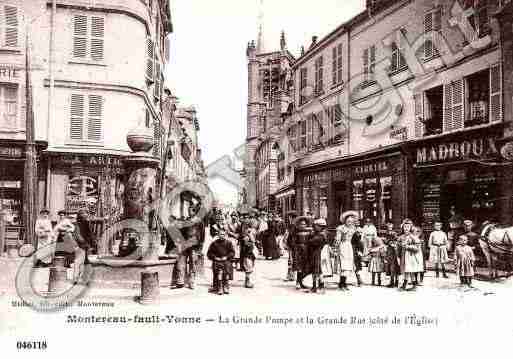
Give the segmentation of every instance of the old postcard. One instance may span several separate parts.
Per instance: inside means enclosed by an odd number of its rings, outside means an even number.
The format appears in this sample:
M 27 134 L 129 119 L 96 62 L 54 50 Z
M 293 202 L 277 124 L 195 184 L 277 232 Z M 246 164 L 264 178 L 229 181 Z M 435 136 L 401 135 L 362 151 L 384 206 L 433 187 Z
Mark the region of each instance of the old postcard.
M 151 355 L 304 357 L 328 355 L 375 357 L 510 356 L 513 330 L 513 2 L 506 0 L 273 0 L 0 0 L 0 349 L 8 357 L 89 355 L 138 357 Z

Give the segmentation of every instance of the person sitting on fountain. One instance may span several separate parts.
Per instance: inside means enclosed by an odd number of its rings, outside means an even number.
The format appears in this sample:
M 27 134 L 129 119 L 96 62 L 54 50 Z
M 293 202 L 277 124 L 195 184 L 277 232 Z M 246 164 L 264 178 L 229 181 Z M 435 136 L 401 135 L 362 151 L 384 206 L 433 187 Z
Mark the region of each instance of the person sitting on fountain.
M 212 261 L 213 279 L 213 291 L 218 293 L 220 295 L 229 294 L 229 279 L 232 263 L 232 259 L 234 258 L 235 252 L 233 245 L 230 241 L 227 240 L 227 232 L 223 229 L 219 229 L 218 233 L 215 239 L 211 244 L 207 252 L 207 258 Z

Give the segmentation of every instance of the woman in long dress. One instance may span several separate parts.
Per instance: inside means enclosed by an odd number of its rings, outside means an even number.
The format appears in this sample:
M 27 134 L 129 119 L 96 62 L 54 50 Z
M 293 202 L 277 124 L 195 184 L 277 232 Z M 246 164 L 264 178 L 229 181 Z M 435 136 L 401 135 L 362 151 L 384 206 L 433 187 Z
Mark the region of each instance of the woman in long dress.
M 51 264 L 55 251 L 55 238 L 53 229 L 51 221 L 49 217 L 50 212 L 46 209 L 40 210 L 40 215 L 36 221 L 35 226 L 35 232 L 37 239 L 37 248 L 36 257 L 38 260 L 38 265 L 44 264 L 47 265 Z
M 348 291 L 347 282 L 347 276 L 355 272 L 355 261 L 352 242 L 354 236 L 358 234 L 358 230 L 356 225 L 356 221 L 358 217 L 358 213 L 354 211 L 343 212 L 340 218 L 342 225 L 338 226 L 336 230 L 336 234 L 334 244 L 334 273 L 340 275 L 339 286 L 339 290 Z

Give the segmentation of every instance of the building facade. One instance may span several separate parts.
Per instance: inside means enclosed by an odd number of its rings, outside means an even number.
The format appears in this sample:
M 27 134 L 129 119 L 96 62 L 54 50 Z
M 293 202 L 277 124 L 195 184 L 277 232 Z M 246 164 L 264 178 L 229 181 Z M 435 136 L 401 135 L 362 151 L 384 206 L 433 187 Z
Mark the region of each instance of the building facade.
M 2 208 L 16 218 L 23 205 L 19 192 L 23 179 L 22 163 L 24 157 L 26 96 L 25 77 L 29 71 L 31 81 L 36 142 L 38 146 L 38 208 L 48 207 L 54 220 L 57 211 L 64 209 L 72 213 L 84 208 L 98 221 L 114 222 L 123 216 L 123 192 L 126 179 L 124 157 L 130 154 L 126 135 L 135 128 L 154 137 L 155 144 L 148 154 L 159 160 L 163 155 L 163 119 L 162 92 L 164 80 L 164 70 L 170 51 L 167 36 L 172 30 L 170 5 L 168 0 L 119 0 L 90 4 L 72 0 L 37 1 L 7 0 L 0 5 L 1 28 L 0 55 L 0 134 L 3 151 L 0 183 Z M 30 70 L 25 67 L 26 55 L 30 61 Z M 23 224 L 17 219 L 13 223 Z M 14 167 L 14 171 L 5 170 Z
M 503 1 L 483 1 L 384 0 L 366 2 L 366 9 L 319 41 L 315 37 L 307 51 L 292 64 L 291 70 L 295 88 L 294 109 L 284 122 L 294 155 L 285 155 L 284 166 L 292 165 L 294 172 L 295 206 L 301 212 L 327 218 L 330 226 L 337 226 L 342 211 L 354 209 L 380 226 L 390 221 L 397 225 L 406 217 L 411 217 L 426 229 L 431 229 L 434 221 L 449 222 L 451 206 L 458 214 L 479 224 L 486 220 L 508 221 L 512 213 L 510 137 L 511 97 L 510 60 L 511 48 L 511 3 Z

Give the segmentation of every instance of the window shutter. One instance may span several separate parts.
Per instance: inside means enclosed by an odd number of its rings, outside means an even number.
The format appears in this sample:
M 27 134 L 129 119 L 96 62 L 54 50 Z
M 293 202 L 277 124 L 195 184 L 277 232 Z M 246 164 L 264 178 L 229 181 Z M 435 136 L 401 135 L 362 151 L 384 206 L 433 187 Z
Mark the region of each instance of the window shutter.
M 95 141 L 101 141 L 102 137 L 102 122 L 103 104 L 103 100 L 102 96 L 96 95 L 88 95 L 89 103 L 89 108 L 88 129 L 87 127 L 88 135 L 88 140 Z
M 368 49 L 364 49 L 362 57 L 363 57 L 363 72 L 365 76 L 365 81 L 369 80 L 368 79 L 369 67 L 369 51 Z
M 73 140 L 82 140 L 83 138 L 84 109 L 85 101 L 85 96 L 80 94 L 72 94 L 70 104 L 70 138 Z
M 454 130 L 463 128 L 464 120 L 464 83 L 463 79 L 458 79 L 452 83 L 452 98 L 453 102 L 452 107 L 452 112 L 453 120 L 452 118 L 453 130 Z
M 154 139 L 153 156 L 160 158 L 161 156 L 160 150 L 161 140 L 161 131 L 160 124 L 158 121 L 154 121 Z
M 5 25 L 5 41 L 4 43 L 6 47 L 18 47 L 18 18 L 17 7 L 5 5 L 4 7 Z
M 370 47 L 370 58 L 369 63 L 370 61 L 369 68 L 369 72 L 370 74 L 374 74 L 374 70 L 376 59 L 376 46 L 374 45 Z
M 335 46 L 332 50 L 332 85 L 336 85 L 337 83 L 337 49 Z
M 391 63 L 391 68 L 393 72 L 399 68 L 399 53 L 397 45 L 395 42 L 392 42 L 391 47 L 392 52 Z
M 338 58 L 337 65 L 337 81 L 338 83 L 342 83 L 343 79 L 342 74 L 342 44 L 339 44 L 337 48 L 338 48 L 338 52 L 337 57 Z
M 453 99 L 453 88 L 451 83 L 444 85 L 444 111 L 443 128 L 444 132 L 446 132 L 450 131 L 454 128 L 453 119 L 453 113 L 452 109 Z
M 146 72 L 146 78 L 149 82 L 153 82 L 154 80 L 154 44 L 152 40 L 153 39 L 147 38 L 146 47 L 147 47 L 147 51 Z
M 500 64 L 495 64 L 490 69 L 490 99 L 489 104 L 490 122 L 497 122 L 502 121 L 502 83 L 501 68 Z
M 416 138 L 421 138 L 424 134 L 425 129 L 422 120 L 424 120 L 423 96 L 423 95 L 422 93 L 414 95 L 415 116 L 414 123 L 414 134 Z
M 432 13 L 433 19 L 433 30 L 436 31 L 441 31 L 442 27 L 442 9 L 443 8 L 439 7 Z
M 154 95 L 155 101 L 159 101 L 160 99 L 161 76 L 161 67 L 160 63 L 156 57 L 155 60 L 155 76 L 154 91 Z
M 88 32 L 87 28 L 88 26 L 88 21 L 87 16 L 81 15 L 74 15 L 74 26 L 73 49 L 73 57 L 78 58 L 87 58 L 87 36 Z
M 2 90 L 3 88 L 4 105 L 3 114 L 4 120 L 0 126 L 4 126 L 8 128 L 16 128 L 18 124 L 17 125 L 18 109 L 18 86 L 5 86 L 2 88 L 0 88 L 0 100 L 2 97 Z M 0 102 L 0 109 L 2 105 Z
M 430 12 L 425 14 L 424 21 L 424 39 L 425 37 L 424 46 L 424 58 L 428 59 L 432 57 L 433 55 L 433 40 L 432 36 L 433 26 L 433 14 L 434 13 Z
M 91 19 L 91 58 L 96 61 L 102 61 L 104 58 L 104 42 L 105 22 L 105 18 L 93 16 Z

